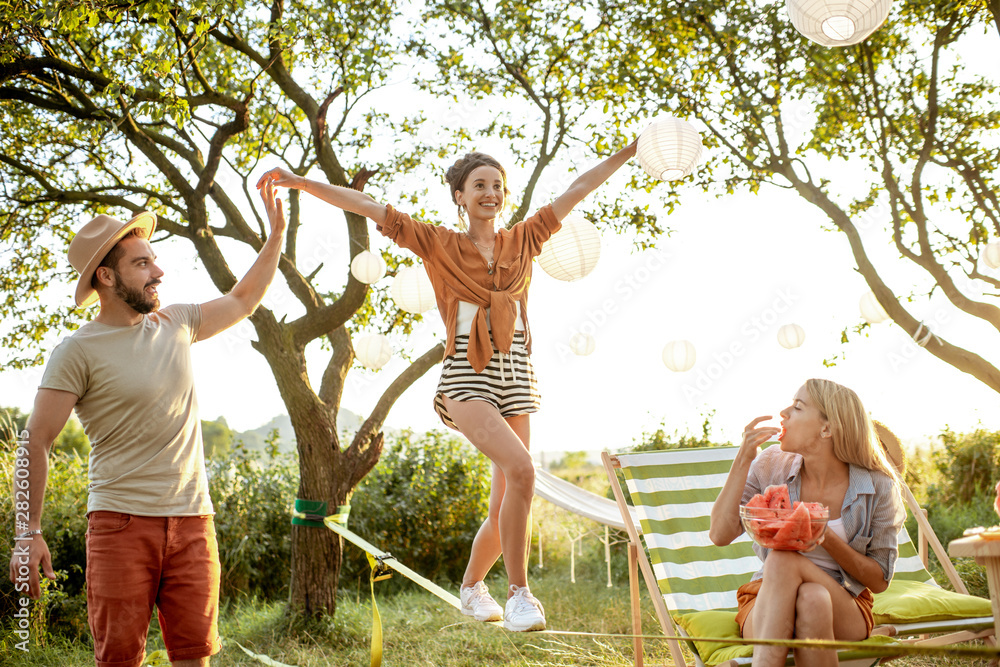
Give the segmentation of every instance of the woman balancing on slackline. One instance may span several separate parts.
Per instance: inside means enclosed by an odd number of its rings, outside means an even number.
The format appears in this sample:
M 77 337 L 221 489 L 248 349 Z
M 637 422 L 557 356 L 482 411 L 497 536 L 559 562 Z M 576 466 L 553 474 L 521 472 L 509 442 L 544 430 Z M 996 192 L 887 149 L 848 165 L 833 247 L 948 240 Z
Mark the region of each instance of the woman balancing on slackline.
M 753 545 L 764 567 L 737 591 L 738 611 L 736 619 L 743 637 L 763 639 L 816 639 L 853 641 L 866 639 L 873 629 L 872 592 L 884 592 L 892 576 L 897 555 L 897 535 L 905 517 L 897 478 L 860 399 L 852 390 L 830 381 L 811 379 L 797 391 L 791 405 L 780 412 L 782 429 L 757 425 L 771 416 L 759 417 L 747 425 L 733 466 L 711 512 L 710 538 L 718 546 L 729 544 L 743 532 L 738 508 L 771 485 L 787 485 L 790 501 L 817 502 L 829 508 L 829 521 L 820 545 L 808 552 L 770 550 Z M 795 649 L 796 666 L 837 665 L 837 657 L 834 650 Z M 758 645 L 754 649 L 754 667 L 785 665 L 787 647 Z M 758 446 L 777 434 L 781 445 L 758 452 Z
M 434 401 L 435 410 L 447 426 L 459 430 L 494 463 L 488 516 L 474 540 L 461 591 L 462 612 L 480 621 L 504 620 L 504 626 L 511 631 L 533 631 L 545 629 L 544 609 L 527 587 L 527 542 L 535 473 L 529 450 L 529 414 L 538 411 L 540 398 L 529 356 L 531 342 L 526 307 L 533 258 L 540 253 L 543 243 L 562 226 L 560 222 L 585 197 L 603 183 L 636 152 L 635 142 L 577 178 L 567 191 L 532 216 L 508 229 L 498 222 L 509 195 L 505 171 L 495 159 L 482 153 L 469 153 L 455 163 L 445 176 L 461 222 L 468 219 L 465 232 L 420 222 L 357 191 L 306 179 L 278 167 L 264 174 L 257 186 L 270 179 L 274 185 L 300 189 L 340 208 L 373 219 L 379 232 L 423 259 L 447 333 L 445 358 Z M 502 552 L 509 582 L 508 599 L 503 610 L 490 595 L 483 581 Z

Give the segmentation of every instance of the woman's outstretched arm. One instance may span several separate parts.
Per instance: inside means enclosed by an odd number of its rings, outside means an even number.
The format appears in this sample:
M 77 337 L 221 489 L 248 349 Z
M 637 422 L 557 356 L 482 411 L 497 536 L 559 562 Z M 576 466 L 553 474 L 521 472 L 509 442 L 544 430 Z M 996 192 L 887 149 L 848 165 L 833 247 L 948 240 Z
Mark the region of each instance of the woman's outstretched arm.
M 568 215 L 576 205 L 603 183 L 636 153 L 637 140 L 633 142 L 626 147 L 589 170 L 576 179 L 565 192 L 552 202 L 552 208 L 556 218 L 560 221 Z
M 257 187 L 261 188 L 266 180 L 271 180 L 274 185 L 303 191 L 339 208 L 371 219 L 378 224 L 385 223 L 387 212 L 386 207 L 362 192 L 349 188 L 327 184 L 296 175 L 282 168 L 274 168 L 265 173 L 258 182 Z

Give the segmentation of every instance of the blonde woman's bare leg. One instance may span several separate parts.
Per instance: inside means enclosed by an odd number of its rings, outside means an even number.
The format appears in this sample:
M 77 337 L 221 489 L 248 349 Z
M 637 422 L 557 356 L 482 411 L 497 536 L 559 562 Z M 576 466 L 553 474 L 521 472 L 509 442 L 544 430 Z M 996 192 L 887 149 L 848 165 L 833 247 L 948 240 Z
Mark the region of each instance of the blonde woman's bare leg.
M 495 467 L 494 482 L 491 492 L 491 516 L 486 523 L 491 522 L 494 497 L 499 496 L 495 522 L 510 584 L 520 587 L 527 586 L 527 536 L 531 502 L 534 490 L 534 467 L 526 446 L 517 433 L 494 406 L 484 401 L 457 401 L 444 396 L 444 404 L 451 418 L 465 436 L 492 461 Z M 492 528 L 484 525 L 475 541 L 482 541 L 476 554 L 471 557 L 465 579 L 483 573 L 480 578 L 462 582 L 467 586 L 482 578 L 497 558 Z M 503 484 L 497 483 L 501 475 Z
M 867 630 L 864 619 L 851 594 L 811 561 L 796 552 L 771 551 L 765 562 L 762 586 L 744 628 L 744 636 L 751 638 L 786 639 L 839 639 L 850 641 L 865 639 Z M 838 665 L 835 650 L 795 650 L 796 665 L 805 667 Z M 787 648 L 770 646 L 755 646 L 753 659 L 754 667 L 784 666 L 787 653 Z

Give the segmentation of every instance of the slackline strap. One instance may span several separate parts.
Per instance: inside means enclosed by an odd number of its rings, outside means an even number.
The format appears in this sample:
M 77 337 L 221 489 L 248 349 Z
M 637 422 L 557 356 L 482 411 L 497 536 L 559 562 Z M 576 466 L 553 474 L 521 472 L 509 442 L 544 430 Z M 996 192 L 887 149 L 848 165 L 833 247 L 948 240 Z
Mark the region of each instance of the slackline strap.
M 323 520 L 327 527 L 359 548 L 378 559 L 386 566 L 399 573 L 425 589 L 456 609 L 461 610 L 461 603 L 458 597 L 405 566 L 389 553 L 380 550 L 335 521 L 334 517 L 327 517 Z
M 166 650 L 161 649 L 151 652 L 146 655 L 142 664 L 145 667 L 169 667 L 171 664 Z
M 234 640 L 227 640 L 232 642 L 245 652 L 248 656 L 269 667 L 294 667 L 283 663 L 279 662 L 263 654 L 258 654 L 251 651 Z
M 380 667 L 382 655 L 382 630 L 380 616 L 377 608 L 374 591 L 374 582 L 390 577 L 389 568 L 396 571 L 456 608 L 462 608 L 459 599 L 452 594 L 398 562 L 390 553 L 381 551 L 346 528 L 343 522 L 337 521 L 337 515 L 324 518 L 324 523 L 328 528 L 364 551 L 371 567 L 371 584 L 373 617 L 371 655 L 371 667 Z
M 391 573 L 385 566 L 382 561 L 366 551 L 366 556 L 370 566 L 370 583 L 372 607 L 372 629 L 370 667 L 380 667 L 382 659 L 383 636 L 380 615 L 377 607 L 374 589 L 374 583 L 391 577 Z
M 324 527 L 327 516 L 328 503 L 324 501 L 317 501 L 296 499 L 292 513 L 292 524 L 311 527 Z M 338 506 L 337 514 L 332 515 L 332 519 L 338 523 L 346 526 L 351 506 L 347 504 Z

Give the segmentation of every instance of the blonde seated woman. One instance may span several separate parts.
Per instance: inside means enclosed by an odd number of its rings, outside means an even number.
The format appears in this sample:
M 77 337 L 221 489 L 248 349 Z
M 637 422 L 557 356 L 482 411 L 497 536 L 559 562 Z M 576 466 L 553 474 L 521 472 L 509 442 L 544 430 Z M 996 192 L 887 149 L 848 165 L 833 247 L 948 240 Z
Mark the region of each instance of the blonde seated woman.
M 766 639 L 816 639 L 854 641 L 866 639 L 873 629 L 872 594 L 885 591 L 893 574 L 897 553 L 897 536 L 905 516 L 898 480 L 859 397 L 851 390 L 828 380 L 810 379 L 797 392 L 790 406 L 781 411 L 781 428 L 758 425 L 772 416 L 760 416 L 748 424 L 729 476 L 712 509 L 710 536 L 715 545 L 728 545 L 743 532 L 738 508 L 770 485 L 787 484 L 791 501 L 819 502 L 829 508 L 829 524 L 820 544 L 809 552 L 768 550 L 754 543 L 754 549 L 763 562 L 762 568 L 738 590 L 738 622 L 742 637 Z M 789 649 L 779 646 L 754 646 L 754 667 L 784 666 Z M 797 666 L 836 665 L 838 661 L 834 650 L 797 649 L 794 653 Z M 781 445 L 759 450 L 759 446 L 777 435 Z

